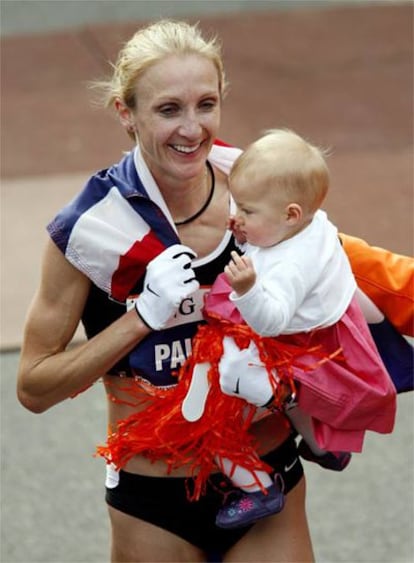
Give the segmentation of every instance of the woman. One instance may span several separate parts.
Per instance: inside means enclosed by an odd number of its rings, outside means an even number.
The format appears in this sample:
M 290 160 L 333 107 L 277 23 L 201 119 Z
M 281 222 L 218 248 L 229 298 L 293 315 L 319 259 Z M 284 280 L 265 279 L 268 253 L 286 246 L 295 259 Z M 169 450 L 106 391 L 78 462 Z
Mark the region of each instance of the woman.
M 28 314 L 18 380 L 18 396 L 24 407 L 39 413 L 78 393 L 102 377 L 108 390 L 109 424 L 113 426 L 139 408 L 124 388 L 145 389 L 150 397 L 153 386 L 167 388 L 175 383 L 174 374 L 190 351 L 192 336 L 201 320 L 202 296 L 228 261 L 235 244 L 226 226 L 231 207 L 226 176 L 239 151 L 214 144 L 219 129 L 221 102 L 225 89 L 225 78 L 217 42 L 203 40 L 197 28 L 183 23 L 161 21 L 138 32 L 122 49 L 111 80 L 104 84 L 108 105 L 114 105 L 124 128 L 138 145 L 116 165 L 93 176 L 81 194 L 62 211 L 48 227 L 51 238 L 45 252 L 40 286 Z M 221 552 L 224 561 L 274 561 L 313 561 L 313 556 L 305 510 L 305 479 L 288 423 L 279 415 L 262 418 L 253 428 L 265 458 L 284 479 L 288 499 L 283 512 L 243 530 L 220 530 L 214 526 L 214 517 L 226 492 L 220 474 L 216 474 L 206 495 L 196 503 L 187 502 L 185 468 L 166 474 L 165 464 L 134 456 L 119 474 L 108 468 L 106 496 L 112 528 L 112 561 L 205 561 L 207 551 Z M 81 319 L 89 340 L 76 347 L 67 347 Z

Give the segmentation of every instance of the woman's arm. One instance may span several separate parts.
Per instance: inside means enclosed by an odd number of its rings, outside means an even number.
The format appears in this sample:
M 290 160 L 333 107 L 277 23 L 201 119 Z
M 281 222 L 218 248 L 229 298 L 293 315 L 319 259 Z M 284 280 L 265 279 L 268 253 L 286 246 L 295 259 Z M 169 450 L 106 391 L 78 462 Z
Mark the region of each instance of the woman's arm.
M 42 412 L 92 384 L 148 334 L 150 330 L 142 321 L 134 310 L 128 312 L 106 329 L 90 340 L 77 346 L 67 348 L 78 326 L 89 291 L 90 283 L 88 279 L 71 265 L 67 261 L 51 240 L 46 249 L 42 269 L 41 283 L 30 309 L 26 323 L 18 375 L 17 391 L 19 400 L 25 407 L 34 412 Z

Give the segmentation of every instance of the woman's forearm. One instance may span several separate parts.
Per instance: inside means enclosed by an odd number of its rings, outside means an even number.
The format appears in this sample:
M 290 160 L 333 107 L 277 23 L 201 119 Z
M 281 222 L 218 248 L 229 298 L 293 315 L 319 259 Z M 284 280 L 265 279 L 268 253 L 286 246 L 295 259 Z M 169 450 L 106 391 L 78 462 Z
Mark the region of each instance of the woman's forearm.
M 25 407 L 34 412 L 42 412 L 62 401 L 76 394 L 91 385 L 103 375 L 149 333 L 150 329 L 141 321 L 134 309 L 124 315 L 103 331 L 88 341 L 55 353 L 50 353 L 34 360 L 32 354 L 23 354 L 19 369 L 18 388 L 18 396 L 20 401 Z

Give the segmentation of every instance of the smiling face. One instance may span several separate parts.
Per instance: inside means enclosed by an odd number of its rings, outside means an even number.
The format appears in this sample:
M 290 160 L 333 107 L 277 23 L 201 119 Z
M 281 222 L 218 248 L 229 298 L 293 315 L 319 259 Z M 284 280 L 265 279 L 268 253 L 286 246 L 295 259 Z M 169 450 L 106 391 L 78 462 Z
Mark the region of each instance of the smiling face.
M 130 115 L 136 130 L 143 155 L 157 183 L 162 184 L 169 181 L 184 181 L 195 177 L 204 172 L 206 160 L 219 129 L 221 100 L 219 88 L 218 72 L 213 62 L 207 58 L 196 54 L 169 56 L 146 69 L 137 81 L 136 90 L 136 110 Z

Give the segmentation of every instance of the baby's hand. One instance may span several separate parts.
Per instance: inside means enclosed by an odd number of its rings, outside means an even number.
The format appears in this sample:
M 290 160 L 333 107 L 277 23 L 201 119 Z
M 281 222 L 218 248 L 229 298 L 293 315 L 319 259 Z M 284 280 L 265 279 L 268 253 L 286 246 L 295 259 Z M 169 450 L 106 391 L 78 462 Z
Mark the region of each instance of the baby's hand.
M 226 267 L 225 266 L 224 272 L 230 285 L 238 295 L 243 295 L 253 286 L 256 280 L 256 274 L 251 259 L 245 256 L 240 256 L 237 252 L 233 251 L 231 254 L 232 259 Z
M 232 231 L 233 235 L 236 239 L 237 243 L 241 245 L 247 242 L 245 235 L 241 232 L 239 224 L 235 216 L 230 216 L 228 220 L 227 227 L 228 229 Z

